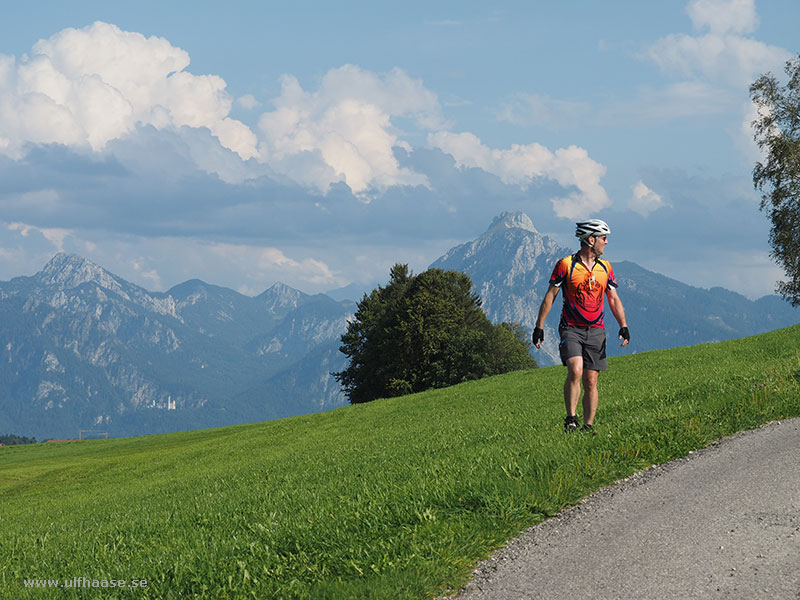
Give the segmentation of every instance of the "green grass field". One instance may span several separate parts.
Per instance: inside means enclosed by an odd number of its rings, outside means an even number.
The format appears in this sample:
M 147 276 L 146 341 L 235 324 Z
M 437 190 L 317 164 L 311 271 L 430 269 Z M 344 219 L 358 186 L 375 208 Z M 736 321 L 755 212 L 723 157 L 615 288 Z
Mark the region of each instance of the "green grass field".
M 465 584 L 476 562 L 530 525 L 551 516 L 599 488 L 651 465 L 682 456 L 722 437 L 772 420 L 800 416 L 800 326 L 742 340 L 614 358 L 600 380 L 600 408 L 595 423 L 598 435 L 563 435 L 562 367 L 514 373 L 406 397 L 347 407 L 330 412 L 264 423 L 155 436 L 0 448 L 0 598 L 429 598 Z M 71 580 L 83 576 L 81 588 L 26 588 L 25 580 Z M 126 588 L 85 587 L 97 583 L 126 580 Z

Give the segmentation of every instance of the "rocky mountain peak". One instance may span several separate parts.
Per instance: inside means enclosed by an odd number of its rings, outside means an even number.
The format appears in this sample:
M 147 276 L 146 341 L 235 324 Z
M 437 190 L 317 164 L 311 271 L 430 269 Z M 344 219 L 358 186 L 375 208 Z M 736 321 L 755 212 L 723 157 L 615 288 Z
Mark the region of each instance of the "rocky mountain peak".
M 257 297 L 266 304 L 268 310 L 276 315 L 283 314 L 297 307 L 307 299 L 308 295 L 285 284 L 280 282 L 276 282 L 271 287 Z
M 293 288 L 288 285 L 281 282 L 276 282 L 263 293 L 266 296 L 283 299 L 296 299 L 307 294 Z
M 538 234 L 538 232 L 529 216 L 522 212 L 504 212 L 494 218 L 486 233 L 506 229 L 521 229 Z
M 53 297 L 54 289 L 57 294 L 64 292 L 68 293 L 85 284 L 92 284 L 124 301 L 133 303 L 148 310 L 180 319 L 175 311 L 175 301 L 171 296 L 160 297 L 109 272 L 90 260 L 77 255 L 62 252 L 55 255 L 40 272 L 33 276 L 33 280 L 42 287 L 42 293 L 47 297 Z M 52 303 L 54 299 L 47 302 Z
M 61 252 L 55 255 L 47 264 L 40 273 L 35 276 L 40 283 L 47 285 L 57 286 L 63 289 L 72 289 L 88 282 L 92 282 L 106 289 L 117 291 L 122 287 L 116 277 L 93 262 L 80 256 Z

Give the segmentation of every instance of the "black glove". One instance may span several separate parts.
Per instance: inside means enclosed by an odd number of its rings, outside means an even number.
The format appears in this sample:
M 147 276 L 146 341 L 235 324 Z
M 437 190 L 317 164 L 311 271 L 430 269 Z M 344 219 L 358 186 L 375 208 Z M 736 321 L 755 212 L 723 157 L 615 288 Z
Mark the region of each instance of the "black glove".
M 534 345 L 542 343 L 544 339 L 544 333 L 542 328 L 535 327 L 532 334 L 532 341 Z
M 630 341 L 630 336 L 628 327 L 621 327 L 618 335 L 625 340 Z

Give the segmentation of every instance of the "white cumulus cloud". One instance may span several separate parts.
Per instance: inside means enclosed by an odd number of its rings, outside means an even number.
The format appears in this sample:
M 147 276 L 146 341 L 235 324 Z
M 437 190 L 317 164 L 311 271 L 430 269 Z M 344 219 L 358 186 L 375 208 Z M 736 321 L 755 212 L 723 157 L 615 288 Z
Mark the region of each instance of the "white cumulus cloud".
M 707 28 L 713 33 L 721 34 L 730 33 L 737 33 L 741 34 L 753 32 L 758 24 L 758 18 L 756 13 L 754 0 L 692 0 L 687 6 L 686 10 L 697 29 Z
M 703 77 L 720 84 L 735 86 L 748 85 L 758 73 L 780 67 L 791 55 L 787 50 L 744 36 L 756 29 L 758 21 L 753 0 L 694 0 L 687 5 L 687 11 L 696 29 L 700 31 L 707 29 L 707 33 L 699 35 L 673 34 L 659 40 L 649 48 L 648 57 L 666 72 L 689 78 Z
M 505 183 L 527 187 L 537 179 L 542 178 L 553 180 L 565 188 L 577 188 L 566 196 L 551 199 L 554 211 L 558 216 L 566 218 L 578 218 L 597 212 L 612 204 L 600 182 L 606 171 L 604 166 L 590 158 L 586 150 L 576 146 L 558 149 L 554 152 L 540 144 L 513 145 L 508 149 L 492 149 L 483 144 L 478 137 L 470 133 L 437 132 L 428 136 L 429 144 L 453 156 L 460 167 L 475 167 L 496 175 Z
M 217 174 L 224 182 L 239 183 L 265 175 L 283 177 L 323 195 L 335 184 L 345 184 L 364 201 L 394 186 L 431 186 L 426 175 L 400 164 L 394 153 L 400 148 L 412 151 L 409 141 L 428 135 L 430 144 L 452 154 L 460 165 L 479 167 L 500 177 L 504 182 L 525 186 L 538 178 L 552 179 L 570 191 L 552 201 L 557 215 L 571 217 L 600 210 L 611 204 L 600 182 L 606 169 L 576 145 L 552 151 L 539 144 L 516 145 L 504 150 L 488 149 L 473 134 L 450 134 L 437 95 L 400 68 L 378 74 L 351 64 L 329 70 L 314 89 L 304 89 L 294 76 L 283 76 L 281 94 L 271 102 L 273 109 L 262 113 L 254 130 L 229 116 L 235 100 L 226 90 L 226 82 L 218 75 L 195 75 L 189 72 L 190 55 L 163 38 L 125 31 L 110 23 L 97 22 L 81 29 L 65 29 L 35 44 L 30 53 L 19 58 L 0 55 L 0 153 L 18 160 L 25 157 L 31 144 L 61 144 L 80 151 L 111 152 L 124 161 L 161 160 L 144 154 L 154 129 L 159 139 L 176 135 L 187 166 Z M 250 94 L 238 98 L 241 108 L 256 109 L 259 102 Z M 579 106 L 556 105 L 556 110 L 580 110 Z M 172 144 L 165 143 L 163 152 L 171 152 Z
M 327 72 L 316 92 L 305 91 L 294 76 L 283 76 L 281 96 L 274 101 L 275 110 L 263 114 L 259 122 L 261 156 L 272 168 L 302 184 L 326 192 L 333 183 L 344 182 L 357 194 L 366 194 L 372 189 L 381 189 L 396 185 L 427 185 L 427 178 L 400 166 L 392 149 L 397 146 L 408 148 L 392 119 L 399 117 L 411 119 L 420 129 L 429 130 L 442 126 L 441 108 L 437 96 L 425 88 L 421 81 L 413 79 L 399 68 L 382 75 L 363 70 L 351 64 Z
M 245 159 L 257 156 L 256 135 L 244 124 L 228 117 L 233 101 L 225 89 L 225 81 L 216 75 L 193 75 L 185 70 L 189 64 L 189 55 L 162 38 L 124 31 L 112 24 L 96 22 L 82 29 L 66 29 L 34 45 L 31 53 L 20 58 L 0 55 L 0 151 L 15 158 L 23 157 L 26 144 L 55 143 L 101 151 L 111 141 L 125 136 L 141 125 L 150 125 L 158 129 L 187 127 L 208 129 L 222 145 Z
M 633 194 L 627 206 L 632 210 L 645 218 L 651 213 L 666 205 L 661 196 L 646 186 L 641 179 L 633 187 Z

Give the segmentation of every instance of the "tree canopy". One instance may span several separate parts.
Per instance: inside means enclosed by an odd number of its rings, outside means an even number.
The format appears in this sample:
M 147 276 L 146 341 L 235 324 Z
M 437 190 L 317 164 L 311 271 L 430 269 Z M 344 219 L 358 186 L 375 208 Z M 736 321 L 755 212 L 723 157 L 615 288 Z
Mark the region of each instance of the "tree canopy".
M 454 384 L 510 371 L 536 367 L 536 362 L 530 355 L 526 335 L 519 326 L 507 324 L 493 325 L 482 311 L 480 298 L 472 292 L 472 282 L 468 276 L 460 272 L 431 269 L 417 275 L 410 275 L 407 265 L 396 264 L 391 270 L 389 283 L 364 296 L 355 315 L 342 339 L 341 351 L 351 359 L 348 368 L 334 375 L 342 385 L 351 403 L 365 402 L 381 397 L 391 397 Z
M 753 173 L 753 181 L 756 188 L 762 191 L 761 209 L 768 212 L 771 222 L 770 238 L 771 255 L 784 270 L 789 280 L 778 283 L 777 291 L 795 306 L 800 305 L 800 56 L 786 62 L 785 71 L 789 79 L 783 87 L 771 73 L 760 76 L 750 87 L 751 98 L 758 111 L 758 116 L 753 122 L 754 138 L 764 155 L 764 161 L 756 164 Z
M 0 436 L 0 444 L 5 445 L 12 445 L 27 444 L 36 443 L 36 439 L 12 434 L 4 434 Z

